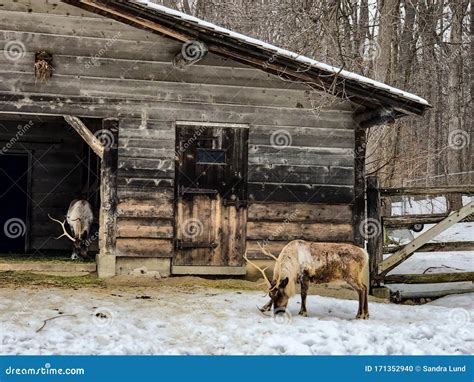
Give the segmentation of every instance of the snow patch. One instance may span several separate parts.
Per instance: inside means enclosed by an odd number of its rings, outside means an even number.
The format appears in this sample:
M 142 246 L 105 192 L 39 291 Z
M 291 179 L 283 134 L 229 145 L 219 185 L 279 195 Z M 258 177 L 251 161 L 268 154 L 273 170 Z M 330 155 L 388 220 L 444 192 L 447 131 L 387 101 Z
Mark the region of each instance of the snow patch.
M 259 292 L 233 292 L 202 288 L 179 290 L 175 288 L 139 290 L 151 298 L 141 299 L 136 290 L 130 288 L 118 291 L 85 289 L 84 290 L 48 289 L 4 289 L 0 303 L 0 345 L 2 354 L 209 354 L 217 355 L 232 354 L 397 354 L 471 354 L 474 350 L 474 294 L 444 298 L 430 304 L 415 306 L 369 303 L 371 318 L 367 320 L 355 320 L 358 301 L 315 296 L 308 296 L 309 317 L 298 316 L 299 297 L 292 298 L 288 307 L 293 319 L 280 323 L 259 313 L 255 307 L 267 301 Z M 50 321 L 38 332 L 45 319 L 60 315 L 65 316 Z

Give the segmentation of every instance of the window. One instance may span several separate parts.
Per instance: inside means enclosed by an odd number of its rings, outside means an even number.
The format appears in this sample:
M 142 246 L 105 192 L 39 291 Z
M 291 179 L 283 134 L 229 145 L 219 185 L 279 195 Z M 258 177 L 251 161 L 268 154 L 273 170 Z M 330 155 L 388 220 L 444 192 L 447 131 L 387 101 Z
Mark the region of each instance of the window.
M 222 165 L 226 164 L 226 151 L 219 149 L 211 149 L 197 148 L 197 164 L 207 164 Z

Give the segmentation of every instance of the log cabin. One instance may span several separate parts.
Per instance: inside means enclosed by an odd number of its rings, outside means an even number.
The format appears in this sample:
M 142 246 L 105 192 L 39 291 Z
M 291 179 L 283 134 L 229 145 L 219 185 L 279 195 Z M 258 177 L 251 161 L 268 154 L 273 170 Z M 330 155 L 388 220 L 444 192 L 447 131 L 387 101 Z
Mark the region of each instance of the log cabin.
M 71 200 L 84 197 L 94 206 L 99 226 L 97 264 L 99 277 L 108 277 L 142 267 L 169 275 L 246 275 L 244 253 L 259 259 L 259 241 L 275 254 L 291 239 L 353 243 L 364 247 L 364 238 L 360 228 L 365 218 L 365 159 L 366 133 L 369 128 L 408 115 L 421 115 L 431 105 L 420 97 L 345 70 L 339 69 L 145 0 L 110 1 L 100 0 L 0 0 L 0 147 L 0 252 L 46 254 L 70 249 L 68 240 L 55 240 L 59 229 L 47 216 L 64 216 Z M 7 223 L 16 223 L 17 234 L 9 234 Z

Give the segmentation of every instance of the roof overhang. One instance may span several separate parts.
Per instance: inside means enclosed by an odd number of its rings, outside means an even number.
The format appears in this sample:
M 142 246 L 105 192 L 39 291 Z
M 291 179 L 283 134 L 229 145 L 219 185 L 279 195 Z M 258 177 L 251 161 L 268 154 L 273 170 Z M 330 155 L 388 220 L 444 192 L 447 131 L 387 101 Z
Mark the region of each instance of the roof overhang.
M 196 18 L 168 8 L 150 3 L 146 0 L 61 0 L 64 2 L 147 31 L 160 34 L 182 42 L 197 40 L 204 42 L 212 53 L 240 62 L 286 79 L 306 84 L 317 90 L 323 91 L 364 106 L 371 110 L 387 110 L 396 118 L 410 114 L 422 115 L 426 109 L 431 107 L 427 101 L 417 96 L 353 73 L 324 64 L 311 59 L 276 47 L 219 27 Z

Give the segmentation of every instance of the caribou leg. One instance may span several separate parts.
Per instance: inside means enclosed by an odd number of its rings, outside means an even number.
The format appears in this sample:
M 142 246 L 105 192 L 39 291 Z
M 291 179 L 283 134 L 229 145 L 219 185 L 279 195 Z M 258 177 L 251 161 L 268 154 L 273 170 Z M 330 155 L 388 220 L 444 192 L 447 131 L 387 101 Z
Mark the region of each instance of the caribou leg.
M 310 282 L 309 278 L 305 276 L 303 276 L 302 275 L 300 284 L 301 286 L 301 306 L 300 310 L 299 315 L 306 317 L 307 317 L 306 302 L 307 294 L 309 286 L 309 282 Z
M 369 318 L 368 301 L 368 287 L 365 285 L 363 285 L 364 304 L 363 305 L 363 319 L 367 319 Z
M 369 317 L 368 311 L 367 294 L 367 287 L 361 282 L 348 282 L 351 286 L 351 287 L 357 291 L 359 299 L 359 303 L 357 315 L 356 314 L 356 319 L 368 319 Z

